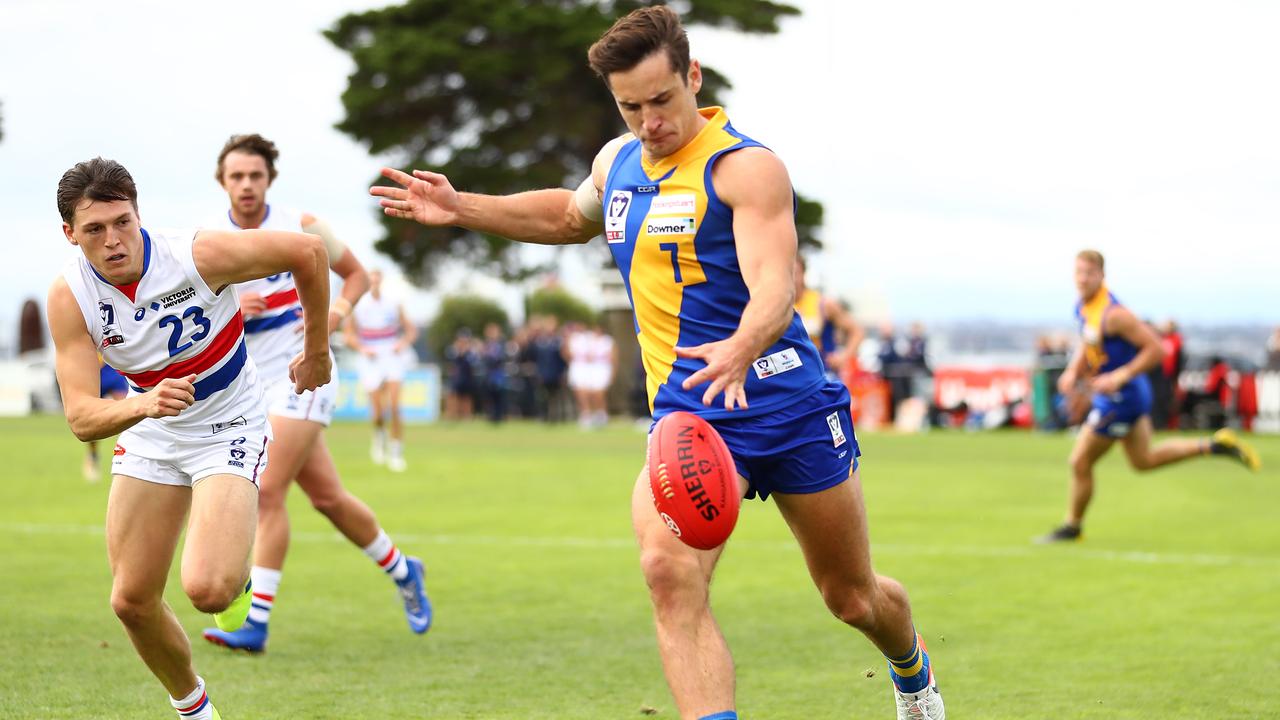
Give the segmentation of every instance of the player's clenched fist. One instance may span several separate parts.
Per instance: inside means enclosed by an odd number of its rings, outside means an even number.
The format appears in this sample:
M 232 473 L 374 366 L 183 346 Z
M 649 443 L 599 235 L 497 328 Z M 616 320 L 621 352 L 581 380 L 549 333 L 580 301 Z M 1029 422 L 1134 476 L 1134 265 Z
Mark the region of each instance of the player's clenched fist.
M 169 417 L 176 416 L 188 408 L 195 402 L 194 393 L 194 382 L 196 375 L 192 374 L 181 378 L 166 378 L 150 390 L 136 397 L 142 403 L 145 416 L 151 418 Z
M 243 314 L 247 316 L 255 316 L 264 312 L 267 308 L 267 304 L 265 299 L 260 293 L 254 292 L 243 292 L 238 294 L 238 297 Z
M 296 393 L 313 390 L 330 382 L 332 365 L 330 356 L 326 353 L 321 355 L 309 355 L 300 352 L 290 363 L 289 376 L 294 383 Z

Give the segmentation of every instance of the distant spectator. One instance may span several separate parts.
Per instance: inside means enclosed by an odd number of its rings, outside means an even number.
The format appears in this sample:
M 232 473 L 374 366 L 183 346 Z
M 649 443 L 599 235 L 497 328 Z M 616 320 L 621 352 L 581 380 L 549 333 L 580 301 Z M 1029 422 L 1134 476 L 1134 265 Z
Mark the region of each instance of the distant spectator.
M 463 328 L 458 331 L 453 342 L 445 351 L 445 360 L 447 368 L 447 388 L 445 408 L 445 417 L 450 420 L 470 420 L 474 410 L 474 399 L 478 391 L 476 374 L 479 360 L 474 348 L 474 340 L 469 329 Z
M 538 385 L 538 401 L 541 417 L 548 422 L 560 422 L 570 418 L 569 401 L 565 379 L 568 367 L 563 354 L 563 341 L 557 327 L 557 319 L 551 315 L 539 318 L 535 318 L 530 344 L 532 358 L 535 368 L 535 375 Z
M 1183 339 L 1174 320 L 1166 320 L 1159 326 L 1158 331 L 1164 355 L 1162 363 L 1155 368 L 1151 374 L 1153 389 L 1152 421 L 1156 428 L 1170 428 L 1176 426 L 1177 410 L 1177 383 L 1185 364 L 1185 355 L 1183 349 Z
M 1280 371 L 1280 327 L 1276 327 L 1266 344 L 1267 353 L 1266 370 Z
M 903 360 L 910 366 L 913 376 L 932 376 L 932 372 L 928 365 L 927 358 L 927 341 L 923 324 L 916 322 L 911 325 L 910 333 L 907 339 L 907 348 Z
M 889 386 L 889 421 L 892 422 L 896 417 L 896 410 L 899 403 L 911 396 L 911 376 L 914 368 L 910 360 L 898 350 L 897 341 L 892 324 L 884 323 L 880 330 L 880 348 L 877 356 L 880 363 L 880 373 Z
M 484 339 L 480 349 L 482 372 L 481 385 L 484 401 L 484 408 L 486 415 L 491 422 L 500 423 L 506 419 L 507 409 L 508 376 L 507 367 L 510 357 L 508 343 L 500 325 L 491 322 L 486 325 L 484 332 Z
M 1214 429 L 1226 427 L 1227 411 L 1231 404 L 1232 390 L 1229 379 L 1231 368 L 1221 356 L 1213 356 L 1210 360 L 1210 366 L 1202 389 L 1189 389 L 1186 394 L 1185 403 L 1185 411 L 1190 415 L 1193 427 L 1200 429 Z

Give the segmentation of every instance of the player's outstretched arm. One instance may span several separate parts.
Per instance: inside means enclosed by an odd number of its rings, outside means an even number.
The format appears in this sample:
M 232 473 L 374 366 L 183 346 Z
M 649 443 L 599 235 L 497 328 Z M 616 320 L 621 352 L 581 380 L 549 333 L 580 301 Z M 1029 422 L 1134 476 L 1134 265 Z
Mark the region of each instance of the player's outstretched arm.
M 585 216 L 575 200 L 575 192 L 567 189 L 547 189 L 502 196 L 462 193 L 455 190 L 444 175 L 416 169 L 411 175 L 392 168 L 383 168 L 382 175 L 397 184 L 392 186 L 373 186 L 370 194 L 381 198 L 380 204 L 388 216 L 414 220 L 428 226 L 454 225 L 527 243 L 546 244 L 576 244 L 585 243 L 602 232 L 602 221 Z
M 67 420 L 72 431 L 80 441 L 98 440 L 116 435 L 148 417 L 175 416 L 194 403 L 194 376 L 177 379 L 166 379 L 150 391 L 118 401 L 100 398 L 100 365 L 95 345 L 85 326 L 83 316 L 66 281 L 60 277 L 51 288 L 47 302 L 47 315 L 55 350 L 55 368 Z
M 262 230 L 200 231 L 193 244 L 192 251 L 196 268 L 210 288 L 220 292 L 229 285 L 285 272 L 293 273 L 303 310 L 304 350 L 291 364 L 291 375 L 297 392 L 314 389 L 329 382 L 331 370 L 328 342 L 329 258 L 320 237 L 305 233 Z
M 733 209 L 733 228 L 739 264 L 750 298 L 736 332 L 726 340 L 689 348 L 676 347 L 677 355 L 703 359 L 708 365 L 690 376 L 682 385 L 687 390 L 711 380 L 702 400 L 708 406 L 719 392 L 725 392 L 725 408 L 748 407 L 744 389 L 749 364 L 782 335 L 794 317 L 794 267 L 798 241 L 794 222 L 792 189 L 785 165 L 771 152 L 761 148 L 748 148 L 724 155 L 713 169 L 713 182 L 720 198 Z
M 1159 338 L 1151 328 L 1126 308 L 1121 306 L 1112 308 L 1106 316 L 1107 334 L 1120 336 L 1138 348 L 1138 352 L 1133 359 L 1124 365 L 1094 378 L 1092 382 L 1093 391 L 1104 393 L 1114 393 L 1138 376 L 1148 372 L 1162 361 L 1164 354 Z
M 319 236 L 323 242 L 329 259 L 330 269 L 342 278 L 343 282 L 339 297 L 334 299 L 329 309 L 328 322 L 329 335 L 337 330 L 359 300 L 370 287 L 370 281 L 368 273 L 355 255 L 334 233 L 326 222 L 312 215 L 304 213 L 301 219 L 302 231 Z

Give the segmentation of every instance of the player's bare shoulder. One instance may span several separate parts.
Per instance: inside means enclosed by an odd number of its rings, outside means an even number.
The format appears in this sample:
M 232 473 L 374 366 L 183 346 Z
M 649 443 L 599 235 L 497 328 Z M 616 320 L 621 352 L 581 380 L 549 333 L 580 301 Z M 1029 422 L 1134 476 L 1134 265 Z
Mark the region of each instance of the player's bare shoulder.
M 592 178 L 598 193 L 602 193 L 606 183 L 609 171 L 622 148 L 628 143 L 635 139 L 634 134 L 627 132 L 611 140 L 603 146 L 594 159 L 592 165 Z
M 87 332 L 87 326 L 78 306 L 77 301 L 65 277 L 60 274 L 52 283 L 47 294 L 46 307 L 46 313 L 50 327 L 51 333 L 55 342 L 66 336 L 65 333 L 80 330 Z
M 770 205 L 782 203 L 788 206 L 792 203 L 792 188 L 790 178 L 784 163 L 775 153 L 763 147 L 753 146 L 726 153 L 719 158 L 712 169 L 712 179 L 717 195 L 732 208 L 744 203 Z

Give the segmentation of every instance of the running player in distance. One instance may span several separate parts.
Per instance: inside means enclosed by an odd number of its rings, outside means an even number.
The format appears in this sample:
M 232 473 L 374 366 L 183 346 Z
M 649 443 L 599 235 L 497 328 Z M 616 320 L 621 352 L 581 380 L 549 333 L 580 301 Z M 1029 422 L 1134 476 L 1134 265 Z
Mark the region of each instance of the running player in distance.
M 237 286 L 247 317 L 245 327 L 247 347 L 263 379 L 265 408 L 274 436 L 271 447 L 272 461 L 262 476 L 252 577 L 254 587 L 252 608 L 242 628 L 207 628 L 202 635 L 211 643 L 256 653 L 265 650 L 270 619 L 279 590 L 290 534 L 286 495 L 295 480 L 318 510 L 393 581 L 413 633 L 424 633 L 431 623 L 431 608 L 424 590 L 422 561 L 403 554 L 388 536 L 369 507 L 344 488 L 322 432 L 331 422 L 338 382 L 299 395 L 287 380 L 287 362 L 301 341 L 301 319 L 297 286 L 292 276 L 284 272 Z M 276 175 L 276 145 L 258 134 L 231 136 L 219 154 L 216 176 L 229 198 L 230 206 L 212 225 L 224 229 L 257 228 L 310 232 L 320 236 L 326 245 L 331 270 L 343 279 L 342 293 L 327 310 L 327 331 L 334 332 L 370 284 L 362 264 L 323 221 L 311 215 L 267 202 L 267 192 Z
M 111 604 L 141 658 L 165 688 L 180 718 L 203 720 L 219 717 L 194 669 L 187 635 L 161 596 L 185 520 L 186 538 L 181 564 L 182 587 L 195 608 L 214 615 L 219 627 L 240 627 L 249 610 L 248 557 L 254 538 L 258 489 L 270 430 L 264 414 L 258 373 L 245 348 L 242 315 L 232 285 L 280 273 L 291 273 L 297 283 L 304 327 L 300 352 L 288 364 L 295 391 L 312 391 L 330 381 L 331 366 L 325 322 L 328 307 L 327 256 L 319 237 L 295 232 L 266 231 L 236 232 L 144 229 L 139 222 L 136 185 L 127 170 L 117 162 L 95 158 L 68 169 L 58 184 L 57 203 L 67 240 L 82 251 L 53 284 L 48 297 L 48 318 L 55 347 L 56 369 L 68 424 L 82 442 L 118 435 L 106 521 L 107 548 L 113 579 Z M 129 394 L 122 400 L 101 399 L 99 354 L 128 380 Z
M 1256 452 L 1227 428 L 1210 437 L 1195 439 L 1171 439 L 1152 445 L 1152 390 L 1146 373 L 1163 360 L 1163 350 L 1158 336 L 1112 294 L 1105 284 L 1104 257 L 1096 250 L 1083 250 L 1075 259 L 1075 282 L 1079 297 L 1075 312 L 1082 342 L 1059 380 L 1058 390 L 1068 397 L 1084 391 L 1092 394 L 1092 406 L 1080 429 L 1069 459 L 1071 483 L 1065 522 L 1040 538 L 1039 542 L 1076 541 L 1082 537 L 1083 520 L 1094 491 L 1094 466 L 1117 441 L 1121 442 L 1132 469 L 1143 472 L 1196 457 L 1215 455 L 1227 456 L 1256 471 L 1262 465 Z
M 358 353 L 358 378 L 369 397 L 373 434 L 370 451 L 371 459 L 377 464 L 384 464 L 394 472 L 402 472 L 407 468 L 403 453 L 403 428 L 400 404 L 401 387 L 406 372 L 413 361 L 412 346 L 417 337 L 417 329 L 408 317 L 398 299 L 390 297 L 383 292 L 383 272 L 375 270 L 371 272 L 371 290 L 359 302 L 344 329 L 344 342 Z M 388 418 L 390 427 L 389 438 L 387 433 Z

